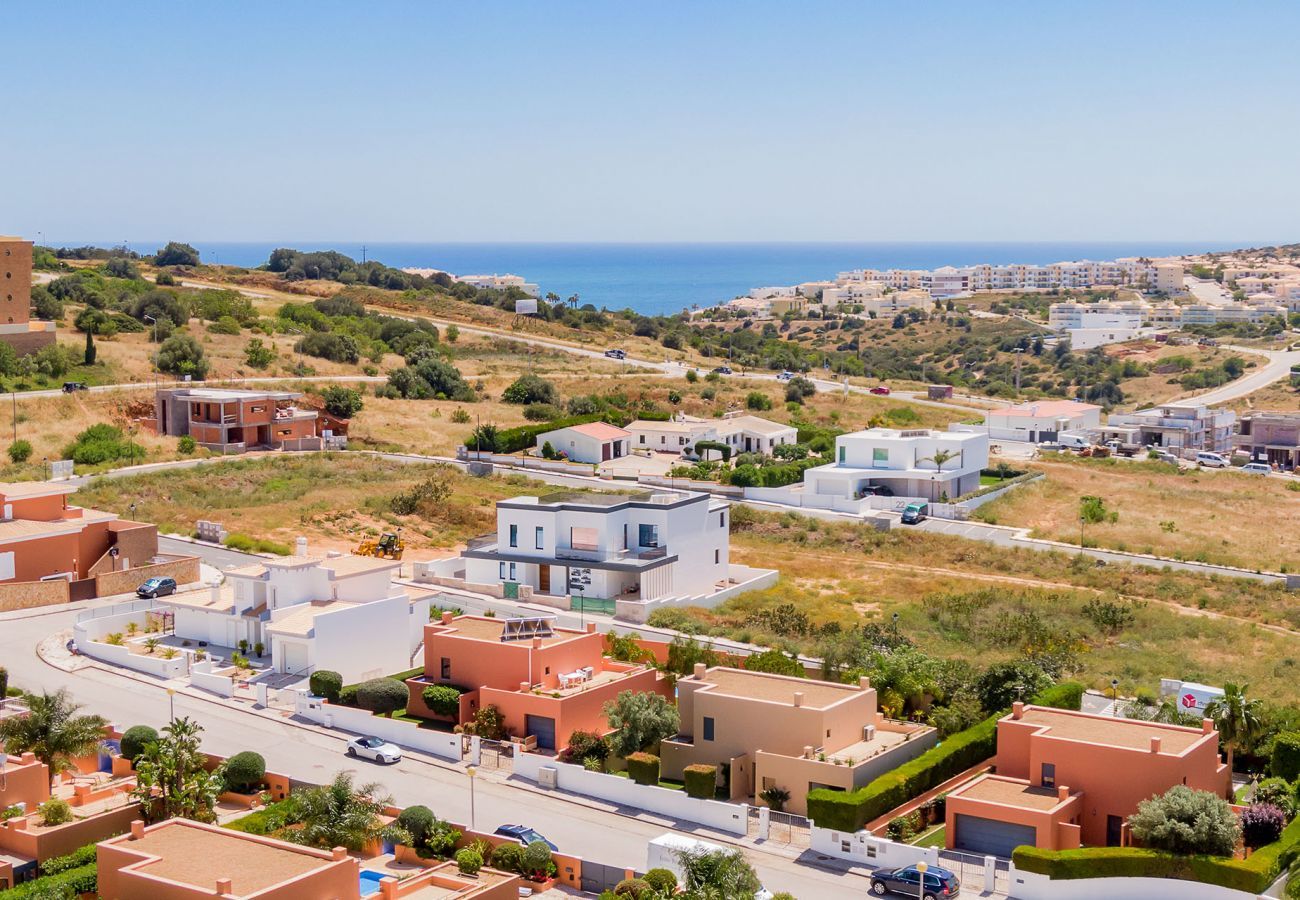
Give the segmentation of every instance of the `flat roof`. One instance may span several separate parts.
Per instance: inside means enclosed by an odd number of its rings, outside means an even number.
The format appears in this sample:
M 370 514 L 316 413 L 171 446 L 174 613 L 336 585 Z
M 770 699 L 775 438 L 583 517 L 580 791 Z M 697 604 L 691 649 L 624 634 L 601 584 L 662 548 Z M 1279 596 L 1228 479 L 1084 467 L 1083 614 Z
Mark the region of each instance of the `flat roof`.
M 795 426 L 764 419 L 760 417 L 749 415 L 743 415 L 719 420 L 719 431 L 725 431 L 746 430 L 768 435 L 775 434 L 791 430 L 797 430 Z
M 1044 726 L 1049 736 L 1074 741 L 1148 751 L 1152 737 L 1160 737 L 1162 752 L 1178 754 L 1185 751 L 1208 736 L 1203 731 L 1186 727 L 1042 707 L 1026 707 L 1019 721 Z M 1003 721 L 1014 718 L 1014 712 Z
M 182 388 L 175 390 L 174 397 L 179 400 L 212 401 L 247 400 L 264 398 L 269 399 L 292 399 L 302 396 L 299 392 L 204 388 Z
M 1056 790 L 1034 786 L 1025 781 L 991 775 L 984 775 L 958 789 L 956 794 L 964 799 L 992 802 L 1021 808 L 1044 811 L 1052 810 L 1062 802 Z
M 1096 405 L 1070 400 L 1058 400 L 1054 401 L 1039 401 L 991 410 L 986 414 L 990 416 L 1029 417 L 1069 416 L 1102 409 Z
M 15 519 L 0 522 L 0 543 L 18 540 L 78 533 L 87 525 L 99 521 L 95 518 L 87 519 L 73 519 L 43 520 Z
M 688 433 L 694 430 L 689 423 L 672 421 L 637 420 L 630 423 L 627 427 L 628 431 L 639 429 L 671 432 L 678 433 Z
M 350 608 L 363 604 L 347 601 L 332 600 L 328 601 L 312 601 L 290 607 L 293 611 L 268 623 L 267 630 L 273 633 L 308 637 L 314 627 L 314 620 L 319 615 L 338 610 Z
M 31 482 L 0 482 L 0 494 L 7 498 L 32 498 L 56 495 L 68 495 L 77 490 L 76 486 L 63 483 L 54 483 L 42 481 L 35 481 Z
M 334 556 L 323 554 L 308 554 L 306 555 L 294 555 L 269 559 L 264 562 L 253 564 L 235 569 L 227 570 L 227 574 L 248 577 L 262 577 L 269 568 L 301 568 L 317 566 L 331 571 L 335 577 L 344 577 L 378 571 L 396 569 L 401 566 L 401 561 L 349 554 Z
M 143 836 L 132 840 L 128 835 L 117 839 L 112 844 L 130 852 L 156 858 L 132 864 L 132 870 L 200 888 L 210 893 L 217 880 L 230 878 L 234 895 L 242 896 L 254 893 L 333 864 L 333 859 L 322 857 L 319 852 L 272 839 L 258 838 L 234 831 L 205 826 L 183 819 L 172 819 L 146 830 Z
M 493 618 L 478 616 L 463 615 L 455 618 L 449 626 L 437 622 L 433 623 L 450 636 L 456 636 L 495 643 L 514 644 L 525 647 L 531 646 L 531 638 L 512 641 L 501 641 L 501 636 L 505 629 L 505 623 L 512 620 L 508 618 Z M 541 638 L 543 647 L 581 636 L 586 633 L 568 629 L 560 629 L 552 626 L 552 636 Z
M 234 606 L 233 590 L 227 586 L 221 586 L 214 600 L 210 587 L 192 591 L 180 592 L 167 596 L 157 598 L 157 602 L 162 605 L 186 607 L 198 611 L 211 611 L 227 613 L 233 612 Z
M 821 710 L 863 692 L 858 686 L 726 667 L 711 667 L 700 680 L 692 676 L 682 681 L 696 681 L 715 686 L 707 689 L 712 694 L 792 704 L 796 691 L 803 694 L 802 706 Z

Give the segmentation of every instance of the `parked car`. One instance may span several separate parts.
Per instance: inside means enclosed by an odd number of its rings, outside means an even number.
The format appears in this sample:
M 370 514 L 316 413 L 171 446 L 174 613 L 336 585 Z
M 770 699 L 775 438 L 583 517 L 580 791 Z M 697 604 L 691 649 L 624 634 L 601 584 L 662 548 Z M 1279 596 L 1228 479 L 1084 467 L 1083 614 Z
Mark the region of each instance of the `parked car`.
M 348 742 L 346 752 L 349 757 L 370 759 L 385 764 L 393 764 L 399 762 L 402 757 L 400 748 L 375 736 L 362 736 Z
M 1215 468 L 1226 468 L 1230 466 L 1230 461 L 1228 457 L 1218 453 L 1207 451 L 1202 451 L 1197 453 L 1196 458 L 1196 463 L 1201 466 Z
M 1267 475 L 1272 474 L 1272 468 L 1268 463 L 1255 462 L 1246 464 L 1242 467 L 1241 472 L 1245 473 L 1261 475 Z
M 86 383 L 80 382 L 65 382 L 62 386 L 63 393 L 71 393 L 79 391 L 84 391 L 88 390 Z
M 921 874 L 914 865 L 891 870 L 879 869 L 872 873 L 870 884 L 872 893 L 878 896 L 885 896 L 891 894 L 934 900 L 958 896 L 960 890 L 960 882 L 954 872 L 937 866 L 929 867 L 924 874 L 924 893 L 921 892 Z
M 1174 453 L 1167 451 L 1155 451 L 1155 461 L 1170 463 L 1177 466 L 1181 463 L 1180 458 Z
M 777 380 L 783 382 L 787 382 L 793 379 L 794 373 L 788 370 L 784 370 L 776 376 Z
M 711 372 L 721 375 L 730 375 L 734 373 L 729 366 L 724 365 L 724 366 L 715 367 Z
M 177 582 L 171 577 L 153 577 L 146 581 L 137 588 L 136 595 L 141 598 L 155 598 L 175 594 L 177 589 Z
M 887 396 L 891 394 L 891 390 L 888 386 L 882 385 L 878 385 L 869 389 L 869 393 L 877 395 Z
M 924 502 L 915 502 L 907 505 L 902 512 L 901 520 L 903 524 L 918 524 L 928 517 L 928 503 Z
M 537 841 L 543 842 L 554 852 L 558 852 L 558 846 L 530 827 L 516 824 L 500 825 L 493 834 L 518 840 L 521 846 L 526 846 Z
M 875 496 L 890 497 L 894 495 L 892 489 L 884 485 L 864 485 L 861 490 L 862 496 Z
M 616 348 L 611 348 L 604 351 L 604 356 L 609 358 L 621 360 L 626 359 L 626 351 Z

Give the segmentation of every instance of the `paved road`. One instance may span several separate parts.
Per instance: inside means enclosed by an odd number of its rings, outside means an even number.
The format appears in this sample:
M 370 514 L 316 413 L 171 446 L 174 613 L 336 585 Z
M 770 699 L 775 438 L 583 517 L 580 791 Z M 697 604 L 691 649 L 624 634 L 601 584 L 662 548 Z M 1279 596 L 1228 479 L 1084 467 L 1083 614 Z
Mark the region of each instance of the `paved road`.
M 1265 365 L 1247 371 L 1247 374 L 1224 386 L 1194 395 L 1190 399 L 1209 405 L 1220 405 L 1241 397 L 1288 377 L 1292 366 L 1300 364 L 1300 350 L 1281 351 L 1226 345 L 1226 349 L 1265 357 L 1267 361 Z
M 1234 302 L 1230 292 L 1215 280 L 1201 279 L 1190 276 L 1185 276 L 1185 285 L 1189 291 L 1198 302 L 1219 306 L 1231 306 Z

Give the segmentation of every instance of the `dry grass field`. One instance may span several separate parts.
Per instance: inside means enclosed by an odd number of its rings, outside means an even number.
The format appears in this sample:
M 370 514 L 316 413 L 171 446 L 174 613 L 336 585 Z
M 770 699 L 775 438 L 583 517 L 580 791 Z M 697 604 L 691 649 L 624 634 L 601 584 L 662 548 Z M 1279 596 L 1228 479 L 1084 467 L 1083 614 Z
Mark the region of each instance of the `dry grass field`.
M 1101 496 L 1108 510 L 1118 513 L 1118 521 L 1085 526 L 1084 541 L 1089 545 L 1255 569 L 1277 571 L 1295 567 L 1300 554 L 1300 535 L 1286 525 L 1300 517 L 1300 492 L 1289 489 L 1290 481 L 1216 470 L 1176 470 L 1167 464 L 1119 459 L 1089 460 L 1065 456 L 1033 465 L 1049 477 L 1013 491 L 981 507 L 974 515 L 985 522 L 1030 528 L 1034 536 L 1078 544 L 1080 496 Z

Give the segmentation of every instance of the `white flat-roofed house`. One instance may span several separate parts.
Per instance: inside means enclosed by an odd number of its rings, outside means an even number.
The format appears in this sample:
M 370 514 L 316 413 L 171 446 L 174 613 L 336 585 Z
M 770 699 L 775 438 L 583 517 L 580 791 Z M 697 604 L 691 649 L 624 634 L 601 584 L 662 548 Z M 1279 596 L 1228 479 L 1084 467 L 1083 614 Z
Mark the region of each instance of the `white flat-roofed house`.
M 702 493 L 563 493 L 539 497 L 517 497 L 497 503 L 497 533 L 471 540 L 464 554 L 466 582 L 504 586 L 505 595 L 517 594 L 520 584 L 531 587 L 535 595 L 613 600 L 628 597 L 647 601 L 677 596 L 701 596 L 715 593 L 729 580 L 729 503 Z
M 691 417 L 680 416 L 668 421 L 638 420 L 629 423 L 626 430 L 630 433 L 630 447 L 632 451 L 644 451 L 677 454 L 688 452 L 701 440 L 718 440 L 715 420 L 704 420 Z
M 251 647 L 261 643 L 269 653 L 274 672 L 303 676 L 319 668 L 341 672 L 346 684 L 409 667 L 409 656 L 421 640 L 429 606 L 427 594 L 411 595 L 391 581 L 401 562 L 354 555 L 307 555 L 303 541 L 296 555 L 266 560 L 226 571 L 226 584 L 211 586 L 209 590 L 159 597 L 156 602 L 173 613 L 174 633 L 180 638 L 224 648 L 237 647 L 242 639 Z
M 794 426 L 775 422 L 751 415 L 743 414 L 729 414 L 717 423 L 716 429 L 718 440 L 732 447 L 734 453 L 746 453 L 755 452 L 771 455 L 775 447 L 782 445 L 792 445 L 798 443 L 798 431 Z
M 536 440 L 536 447 L 539 453 L 548 442 L 556 452 L 561 452 L 571 461 L 583 463 L 597 464 L 628 455 L 630 451 L 631 433 L 621 428 L 602 422 L 591 422 L 578 425 L 570 426 L 539 434 Z
M 1100 425 L 1101 406 L 1071 400 L 1055 400 L 1051 401 L 1037 401 L 988 411 L 984 421 L 990 438 L 996 440 L 1011 440 L 1033 442 L 1050 442 L 1056 440 L 1060 432 L 1086 430 Z
M 505 290 L 511 288 L 516 288 L 531 297 L 538 298 L 540 291 L 538 284 L 526 282 L 522 276 L 511 274 L 482 274 L 480 275 L 471 275 L 453 276 L 455 281 L 483 289 Z
M 896 496 L 921 497 L 936 501 L 956 498 L 978 488 L 980 471 L 988 466 L 989 438 L 987 434 L 913 429 L 872 428 L 836 437 L 835 462 L 805 470 L 803 479 L 806 492 L 849 498 L 860 497 L 868 486 L 886 487 Z

